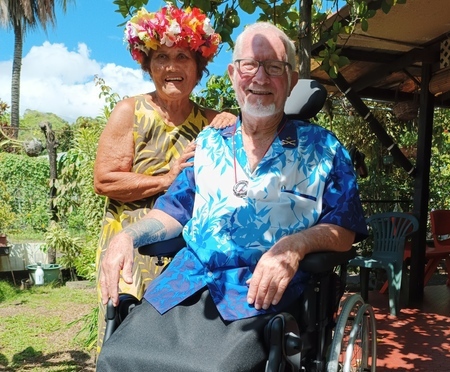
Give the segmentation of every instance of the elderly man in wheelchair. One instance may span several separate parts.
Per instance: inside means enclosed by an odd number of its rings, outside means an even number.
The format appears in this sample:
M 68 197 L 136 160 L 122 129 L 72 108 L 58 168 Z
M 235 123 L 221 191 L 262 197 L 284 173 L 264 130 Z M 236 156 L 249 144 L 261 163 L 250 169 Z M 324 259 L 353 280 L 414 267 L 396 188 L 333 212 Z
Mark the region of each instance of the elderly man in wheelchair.
M 352 244 L 366 236 L 367 230 L 358 193 L 355 173 L 348 153 L 332 133 L 318 126 L 284 114 L 285 102 L 298 80 L 294 45 L 281 30 L 267 23 L 257 23 L 246 28 L 236 41 L 233 62 L 227 67 L 241 110 L 237 123 L 232 127 L 219 130 L 208 128 L 198 136 L 194 165 L 183 170 L 165 195 L 161 196 L 146 217 L 116 235 L 107 250 L 101 273 L 102 299 L 105 304 L 109 301 L 113 308 L 120 302 L 117 287 L 119 276 L 130 283 L 134 249 L 150 243 L 167 240 L 165 251 L 171 251 L 170 244 L 182 232 L 182 245 L 162 274 L 151 282 L 141 303 L 135 307 L 111 336 L 109 331 L 97 363 L 97 371 L 209 371 L 284 371 L 285 365 L 294 370 L 305 370 L 304 361 L 308 358 L 311 371 L 334 370 L 327 365 L 335 312 L 343 292 L 342 280 L 345 276 L 345 264 L 352 255 Z M 348 319 L 359 314 L 358 310 L 366 306 L 357 297 L 345 310 Z M 150 246 L 148 254 L 164 256 L 155 246 Z M 341 276 L 333 274 L 333 267 L 342 264 Z M 342 333 L 348 324 L 345 320 L 340 327 Z M 344 342 L 341 334 L 336 349 Z

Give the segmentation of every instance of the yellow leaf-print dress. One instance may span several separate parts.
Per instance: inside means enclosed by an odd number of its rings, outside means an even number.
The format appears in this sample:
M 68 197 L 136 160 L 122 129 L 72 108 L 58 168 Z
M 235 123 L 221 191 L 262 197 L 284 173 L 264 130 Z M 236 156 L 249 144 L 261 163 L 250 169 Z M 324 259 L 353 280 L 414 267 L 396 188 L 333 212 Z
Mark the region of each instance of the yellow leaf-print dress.
M 145 99 L 145 95 L 135 97 L 135 107 L 134 130 L 135 151 L 132 172 L 150 175 L 160 175 L 168 172 L 173 161 L 180 157 L 188 143 L 195 139 L 200 131 L 208 124 L 203 108 L 195 105 L 185 122 L 176 127 L 166 125 L 161 117 Z M 98 282 L 102 259 L 112 237 L 128 225 L 142 218 L 153 206 L 159 194 L 148 198 L 132 202 L 121 202 L 107 198 L 96 261 L 97 269 L 97 288 L 99 304 L 97 354 L 101 349 L 105 324 L 105 307 L 101 302 L 101 294 Z M 141 299 L 149 283 L 159 272 L 160 267 L 154 264 L 154 260 L 139 254 L 136 250 L 133 268 L 133 285 L 126 284 L 121 278 L 118 289 L 122 293 L 129 293 Z

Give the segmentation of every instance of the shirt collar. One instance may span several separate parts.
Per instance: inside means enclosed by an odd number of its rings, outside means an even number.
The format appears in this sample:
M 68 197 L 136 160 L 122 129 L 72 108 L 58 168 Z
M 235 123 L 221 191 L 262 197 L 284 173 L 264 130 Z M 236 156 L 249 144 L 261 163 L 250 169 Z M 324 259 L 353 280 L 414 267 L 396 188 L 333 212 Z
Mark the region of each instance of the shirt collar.
M 287 121 L 284 127 L 281 131 L 278 136 L 280 140 L 283 147 L 288 148 L 296 148 L 298 145 L 297 126 L 293 120 L 289 120 L 285 114 L 282 120 L 280 126 L 286 121 Z M 239 114 L 234 124 L 230 126 L 220 129 L 221 135 L 225 138 L 232 137 L 241 121 L 241 115 Z

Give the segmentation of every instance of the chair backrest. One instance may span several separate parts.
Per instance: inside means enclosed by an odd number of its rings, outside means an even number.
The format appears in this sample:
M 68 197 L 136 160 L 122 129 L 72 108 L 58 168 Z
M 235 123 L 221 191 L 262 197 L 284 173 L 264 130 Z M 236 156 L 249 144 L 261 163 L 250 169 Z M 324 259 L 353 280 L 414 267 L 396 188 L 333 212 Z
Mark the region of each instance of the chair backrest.
M 431 231 L 433 238 L 434 244 L 435 249 L 450 249 L 450 210 L 434 210 L 430 212 Z
M 367 222 L 372 231 L 373 237 L 373 247 L 372 258 L 388 260 L 402 264 L 406 237 L 414 232 L 418 230 L 418 220 L 412 214 L 400 212 L 387 212 L 372 215 L 367 220 Z

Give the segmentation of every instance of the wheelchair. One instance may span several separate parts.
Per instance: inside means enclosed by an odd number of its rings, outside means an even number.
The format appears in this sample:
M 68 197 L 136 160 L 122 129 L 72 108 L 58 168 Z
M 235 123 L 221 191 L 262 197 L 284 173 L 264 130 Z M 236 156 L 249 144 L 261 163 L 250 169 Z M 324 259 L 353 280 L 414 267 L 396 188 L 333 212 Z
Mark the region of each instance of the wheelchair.
M 363 301 L 359 294 L 344 296 L 347 273 L 347 262 L 356 255 L 355 249 L 345 252 L 321 252 L 309 254 L 301 261 L 299 269 L 311 274 L 308 284 L 298 303 L 296 314 L 282 313 L 276 315 L 266 324 L 264 336 L 268 354 L 265 372 L 285 372 L 289 371 L 320 372 L 340 372 L 375 371 L 377 351 L 376 342 L 376 324 L 372 307 Z M 327 97 L 327 91 L 321 84 L 313 80 L 301 79 L 294 88 L 285 106 L 285 113 L 290 117 L 306 121 L 315 116 L 322 108 Z M 105 343 L 117 327 L 140 301 L 129 294 L 121 294 L 117 308 L 108 302 L 106 314 L 106 327 L 104 341 Z M 176 238 L 152 244 L 138 248 L 140 254 L 157 257 L 157 265 L 163 265 L 186 244 L 181 236 Z
M 372 307 L 363 301 L 362 297 L 356 293 L 342 300 L 345 291 L 347 272 L 346 267 L 348 260 L 355 256 L 355 249 L 346 252 L 320 252 L 307 255 L 300 264 L 300 269 L 311 274 L 309 281 L 298 303 L 298 310 L 297 314 L 281 313 L 276 315 L 266 324 L 264 337 L 269 357 L 266 364 L 265 372 L 303 371 L 308 372 L 335 372 L 376 371 L 376 323 Z M 118 307 L 114 307 L 111 302 L 107 305 L 106 318 L 106 326 L 104 342 L 106 342 L 117 327 L 140 301 L 129 294 L 121 294 Z M 186 244 L 181 236 L 170 240 L 151 244 L 139 248 L 139 254 L 157 257 L 157 265 L 164 265 L 166 259 L 174 256 Z

